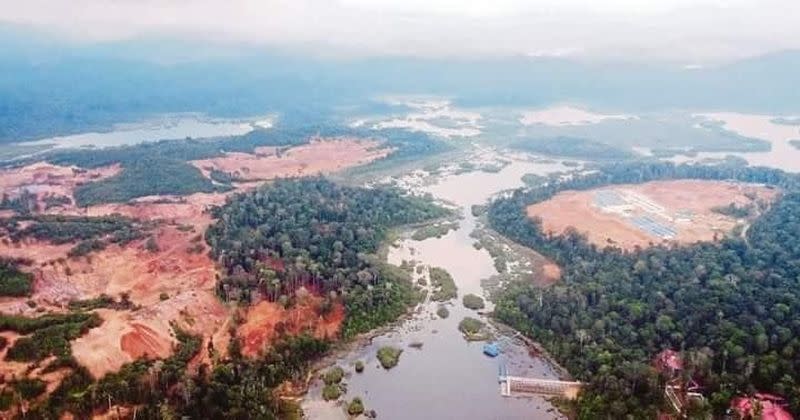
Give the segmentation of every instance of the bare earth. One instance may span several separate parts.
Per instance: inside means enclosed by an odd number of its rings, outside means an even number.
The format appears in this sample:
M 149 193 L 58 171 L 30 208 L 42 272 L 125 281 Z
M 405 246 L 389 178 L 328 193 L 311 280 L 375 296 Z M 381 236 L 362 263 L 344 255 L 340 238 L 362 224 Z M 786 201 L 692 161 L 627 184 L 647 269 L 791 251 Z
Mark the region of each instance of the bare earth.
M 249 356 L 256 356 L 271 339 L 282 333 L 296 334 L 308 332 L 319 338 L 328 338 L 337 336 L 344 318 L 344 308 L 340 303 L 334 304 L 330 312 L 324 316 L 318 315 L 322 298 L 314 296 L 308 296 L 300 303 L 293 306 L 289 309 L 285 309 L 279 303 L 264 301 L 252 306 L 247 310 L 244 323 L 239 327 L 238 334 L 242 339 L 243 348 L 242 353 Z
M 216 269 L 202 236 L 212 220 L 206 209 L 225 202 L 227 195 L 199 193 L 183 197 L 161 196 L 141 198 L 128 203 L 106 204 L 82 209 L 71 204 L 49 209 L 47 213 L 97 216 L 117 213 L 137 219 L 161 221 L 152 233 L 160 250 L 153 252 L 144 249 L 144 239 L 122 246 L 114 245 L 80 258 L 68 258 L 67 253 L 74 244 L 54 245 L 37 241 L 27 241 L 16 244 L 0 240 L 0 256 L 32 258 L 34 264 L 23 268 L 35 275 L 33 296 L 22 298 L 0 298 L 0 313 L 36 316 L 38 311 L 27 304 L 29 300 L 49 312 L 63 312 L 71 300 L 95 298 L 103 292 L 117 299 L 122 292 L 130 293 L 130 300 L 139 307 L 133 310 L 96 309 L 104 323 L 72 343 L 73 354 L 78 362 L 88 368 L 93 376 L 101 377 L 138 358 L 163 358 L 172 354 L 176 342 L 171 323 L 204 338 L 203 349 L 189 367 L 211 362 L 207 349 L 210 343 L 218 355 L 224 356 L 230 339 L 229 330 L 233 309 L 218 299 L 214 292 Z M 262 180 L 327 173 L 366 163 L 386 156 L 392 152 L 375 141 L 352 139 L 316 140 L 311 143 L 278 152 L 277 148 L 260 148 L 253 154 L 230 154 L 224 157 L 194 162 L 207 176 L 210 168 L 236 173 L 247 183 L 237 185 L 236 192 L 252 188 Z M 245 339 L 245 353 L 254 355 L 271 341 L 281 329 L 291 333 L 298 333 L 310 327 L 317 336 L 333 336 L 338 332 L 344 316 L 344 308 L 337 304 L 324 319 L 315 314 L 321 299 L 310 296 L 306 302 L 288 311 L 276 304 L 262 302 L 249 310 L 239 331 Z M 0 192 L 13 197 L 23 189 L 36 193 L 41 204 L 44 193 L 71 197 L 77 185 L 117 174 L 121 168 L 115 166 L 86 171 L 75 168 L 38 163 L 30 166 L 0 172 Z M 26 373 L 38 376 L 27 364 L 4 361 L 0 365 L 0 379 Z M 48 387 L 55 387 L 60 380 L 59 371 L 42 378 L 48 381 Z M 11 343 L 16 337 L 13 333 L 3 332 Z M 199 244 L 204 248 L 199 253 L 189 249 Z M 12 212 L 3 212 L 0 217 L 10 217 Z
M 570 227 L 586 235 L 589 241 L 599 246 L 613 245 L 628 250 L 664 242 L 686 244 L 717 239 L 732 231 L 736 225 L 748 222 L 739 220 L 714 212 L 713 208 L 735 203 L 739 206 L 760 203 L 767 205 L 776 199 L 779 192 L 764 186 L 716 181 L 691 180 L 659 181 L 636 185 L 617 185 L 586 191 L 564 191 L 547 201 L 529 206 L 526 211 L 529 217 L 541 219 L 544 232 L 560 234 Z M 636 218 L 647 218 L 661 226 L 668 228 L 669 233 L 658 235 L 634 224 Z M 603 203 L 601 198 L 605 195 L 620 197 L 628 203 Z
M 44 208 L 42 201 L 45 196 L 50 195 L 72 197 L 74 189 L 81 184 L 99 180 L 110 177 L 119 173 L 120 169 L 119 165 L 115 165 L 91 170 L 84 170 L 79 168 L 54 165 L 43 162 L 40 162 L 20 168 L 0 171 L 0 192 L 12 197 L 16 196 L 23 190 L 37 194 L 40 207 Z M 3 212 L 0 216 L 5 217 L 10 216 L 9 212 Z M 58 213 L 60 208 L 53 208 L 50 212 Z
M 222 157 L 193 161 L 192 164 L 202 171 L 206 177 L 214 169 L 233 174 L 241 181 L 258 181 L 279 178 L 294 177 L 334 172 L 349 167 L 360 165 L 386 156 L 391 153 L 391 149 L 379 147 L 380 143 L 372 140 L 338 139 L 326 141 L 315 141 L 308 144 L 295 147 L 283 152 L 275 147 L 265 147 L 257 148 L 254 154 L 240 153 L 229 153 Z

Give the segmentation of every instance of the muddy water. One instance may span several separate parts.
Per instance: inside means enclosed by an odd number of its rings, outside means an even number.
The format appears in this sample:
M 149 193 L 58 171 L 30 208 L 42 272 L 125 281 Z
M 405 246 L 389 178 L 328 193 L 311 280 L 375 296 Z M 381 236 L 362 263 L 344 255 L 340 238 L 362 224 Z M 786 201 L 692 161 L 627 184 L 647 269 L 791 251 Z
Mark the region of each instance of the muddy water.
M 745 159 L 751 166 L 767 166 L 781 169 L 788 172 L 800 172 L 800 150 L 789 143 L 790 140 L 800 139 L 800 126 L 779 124 L 772 121 L 776 117 L 765 115 L 755 115 L 735 113 L 698 114 L 711 121 L 722 121 L 724 129 L 732 131 L 742 136 L 761 139 L 769 141 L 772 147 L 770 151 L 766 152 L 738 153 L 700 153 L 693 158 L 678 157 L 671 160 L 678 162 L 697 161 L 708 158 L 713 159 L 719 159 L 729 155 L 734 155 Z
M 212 120 L 193 115 L 171 115 L 141 123 L 116 125 L 114 130 L 106 132 L 93 132 L 49 138 L 23 143 L 27 145 L 49 145 L 55 148 L 97 147 L 98 148 L 138 144 L 138 143 L 162 140 L 193 138 L 204 138 L 245 134 L 253 130 L 255 126 L 264 126 L 264 121 L 255 122 L 226 120 Z
M 555 378 L 556 374 L 546 361 L 529 356 L 525 347 L 517 340 L 501 337 L 502 355 L 494 360 L 482 354 L 482 342 L 466 342 L 456 327 L 464 316 L 480 317 L 477 313 L 462 307 L 460 297 L 467 293 L 483 294 L 479 281 L 496 273 L 492 260 L 486 251 L 475 249 L 469 235 L 476 225 L 470 211 L 470 205 L 484 203 L 495 193 L 523 185 L 519 178 L 526 173 L 545 174 L 566 169 L 562 165 L 515 162 L 498 173 L 476 172 L 446 177 L 434 185 L 422 188 L 435 196 L 458 204 L 465 215 L 458 229 L 441 238 L 433 238 L 422 241 L 402 240 L 390 252 L 389 261 L 397 265 L 403 260 L 414 260 L 419 264 L 443 267 L 452 274 L 458 287 L 459 297 L 448 305 L 450 316 L 443 320 L 434 314 L 438 304 L 430 302 L 423 305 L 420 313 L 393 331 L 376 337 L 372 342 L 340 358 L 337 363 L 348 371 L 346 401 L 360 395 L 368 409 L 375 409 L 380 419 L 550 419 L 561 417 L 543 397 L 505 398 L 500 395 L 497 379 L 499 364 L 504 363 L 511 374 Z M 321 385 L 318 380 L 310 391 L 303 406 L 307 416 L 313 419 L 345 418 L 342 406 L 321 401 Z M 398 366 L 388 371 L 381 368 L 375 356 L 376 350 L 386 344 L 404 349 Z M 366 369 L 362 374 L 354 373 L 353 363 L 358 360 L 365 361 Z M 409 343 L 422 343 L 422 349 L 410 348 Z

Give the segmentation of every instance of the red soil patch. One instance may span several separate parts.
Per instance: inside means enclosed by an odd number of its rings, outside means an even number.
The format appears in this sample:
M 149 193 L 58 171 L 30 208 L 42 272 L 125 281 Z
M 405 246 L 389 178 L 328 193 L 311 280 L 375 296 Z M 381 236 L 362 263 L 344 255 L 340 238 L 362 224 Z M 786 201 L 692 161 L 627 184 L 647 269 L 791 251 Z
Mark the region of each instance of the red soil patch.
M 73 244 L 55 245 L 29 240 L 14 244 L 0 241 L 0 256 L 31 258 L 35 264 L 22 268 L 34 274 L 34 294 L 29 298 L 0 298 L 0 312 L 34 315 L 35 310 L 25 303 L 29 300 L 51 312 L 63 312 L 71 300 L 94 298 L 103 293 L 115 297 L 126 292 L 138 309 L 130 311 L 96 310 L 104 322 L 72 343 L 73 356 L 97 379 L 140 357 L 169 357 L 176 343 L 171 323 L 204 338 L 203 348 L 189 367 L 212 362 L 206 350 L 210 342 L 221 357 L 225 357 L 229 338 L 230 311 L 214 294 L 216 269 L 202 236 L 212 220 L 206 209 L 225 202 L 226 194 L 209 194 L 199 193 L 183 197 L 164 196 L 144 197 L 125 203 L 104 204 L 82 209 L 71 205 L 50 209 L 48 213 L 96 216 L 118 214 L 142 220 L 162 220 L 152 233 L 160 250 L 151 252 L 144 249 L 144 240 L 135 241 L 123 247 L 112 245 L 103 250 L 78 259 L 66 258 Z M 280 152 L 277 148 L 257 148 L 254 154 L 230 154 L 223 157 L 192 163 L 208 174 L 209 168 L 238 173 L 244 180 L 253 181 L 330 172 L 376 160 L 389 154 L 392 149 L 380 148 L 380 142 L 354 139 L 319 140 Z M 344 318 L 344 307 L 339 303 L 323 318 L 317 314 L 322 298 L 310 296 L 288 310 L 274 303 L 262 302 L 248 310 L 245 323 L 238 329 L 245 342 L 245 354 L 254 355 L 279 333 L 296 334 L 309 329 L 318 337 L 332 337 L 337 335 Z M 39 163 L 25 167 L 0 172 L 0 191 L 12 197 L 25 189 L 37 195 L 43 210 L 42 198 L 49 193 L 71 197 L 77 185 L 117 174 L 121 168 L 115 166 L 86 171 L 75 168 Z M 0 373 L 23 372 L 29 365 L 2 362 Z M 241 190 L 255 187 L 256 183 L 236 185 Z M 273 268 L 282 270 L 282 261 L 274 261 Z
M 547 283 L 553 283 L 557 281 L 561 278 L 561 270 L 559 266 L 553 263 L 547 262 L 541 267 L 542 275 Z
M 187 290 L 213 290 L 216 268 L 206 253 L 207 247 L 202 237 L 205 225 L 194 231 L 181 231 L 178 226 L 162 225 L 153 233 L 160 250 L 154 253 L 143 248 L 144 239 L 124 246 L 110 245 L 104 250 L 82 258 L 72 259 L 65 257 L 71 245 L 55 246 L 34 241 L 12 245 L 0 244 L 0 255 L 30 258 L 37 262 L 33 266 L 22 268 L 33 272 L 35 276 L 34 301 L 59 306 L 71 300 L 92 298 L 102 293 L 115 296 L 127 291 L 134 302 L 147 305 L 158 302 L 160 293 L 174 294 Z M 203 247 L 200 252 L 195 252 L 194 247 Z
M 243 340 L 243 354 L 250 356 L 257 356 L 262 349 L 274 338 L 282 333 L 299 334 L 305 331 L 309 331 L 318 338 L 332 338 L 337 336 L 345 316 L 344 306 L 336 302 L 330 312 L 324 316 L 319 315 L 319 309 L 323 299 L 316 296 L 309 296 L 287 310 L 279 303 L 263 301 L 248 308 L 244 323 L 239 327 L 237 335 Z
M 22 363 L 6 360 L 6 354 L 20 336 L 16 332 L 7 331 L 0 333 L 0 337 L 4 337 L 7 341 L 6 347 L 2 350 L 0 350 L 0 360 L 3 360 L 0 364 L 0 379 L 6 382 L 16 377 L 16 378 L 23 377 L 28 366 L 26 363 Z
M 122 365 L 146 354 L 150 357 L 169 357 L 175 343 L 170 322 L 175 322 L 183 328 L 206 338 L 213 336 L 221 343 L 215 347 L 224 354 L 226 331 L 223 327 L 230 314 L 214 293 L 216 268 L 208 255 L 202 235 L 211 218 L 203 212 L 201 203 L 218 203 L 225 199 L 221 196 L 199 195 L 187 198 L 185 203 L 146 203 L 130 205 L 112 205 L 88 209 L 95 214 L 121 212 L 137 217 L 160 214 L 162 210 L 175 219 L 176 225 L 161 224 L 152 232 L 160 250 L 154 253 L 143 249 L 144 239 L 124 246 L 110 245 L 104 250 L 76 260 L 65 257 L 72 244 L 58 246 L 32 241 L 15 244 L 0 242 L 0 255 L 31 258 L 36 263 L 24 269 L 35 274 L 33 301 L 51 311 L 60 311 L 70 300 L 95 298 L 102 293 L 117 297 L 125 291 L 141 309 L 134 311 L 98 310 L 105 323 L 73 342 L 73 354 L 96 377 L 118 370 Z M 27 298 L 2 298 L 0 304 L 2 313 L 25 313 L 32 316 L 35 310 L 26 305 Z M 185 229 L 179 225 L 191 225 L 195 230 Z M 199 253 L 192 249 L 198 246 L 203 247 Z M 169 297 L 162 301 L 161 293 Z
M 91 216 L 100 216 L 116 214 L 142 220 L 153 220 L 158 219 L 176 223 L 193 225 L 200 234 L 212 220 L 207 211 L 210 207 L 224 204 L 227 195 L 218 193 L 198 193 L 182 197 L 176 196 L 153 196 L 140 198 L 130 203 L 111 203 L 89 207 L 84 214 Z
M 127 406 L 119 405 L 112 405 L 110 409 L 106 409 L 106 411 L 101 413 L 94 413 L 92 416 L 92 420 L 116 420 L 131 419 L 135 418 L 136 407 Z
M 381 142 L 346 138 L 344 139 L 324 140 L 320 139 L 288 150 L 279 154 L 277 148 L 257 148 L 254 154 L 240 153 L 229 153 L 221 157 L 190 162 L 208 176 L 212 169 L 234 174 L 242 181 L 258 181 L 278 178 L 303 176 L 334 172 L 342 169 L 367 163 L 387 156 L 392 150 L 388 148 L 380 148 Z
M 586 191 L 564 191 L 547 201 L 529 206 L 527 210 L 528 217 L 540 219 L 545 232 L 560 234 L 569 229 L 574 229 L 587 236 L 589 241 L 599 246 L 613 245 L 628 250 L 666 241 L 687 244 L 719 238 L 733 229 L 741 221 L 713 212 L 713 208 L 731 204 L 746 205 L 760 202 L 766 206 L 776 199 L 779 192 L 764 186 L 716 181 L 688 180 L 650 182 L 645 184 L 612 186 Z M 658 210 L 651 211 L 637 206 L 602 208 L 596 204 L 595 195 L 599 191 L 607 191 L 620 195 L 641 198 L 655 205 Z M 650 217 L 675 230 L 675 238 L 663 239 L 644 231 L 634 225 L 630 219 L 641 216 Z
M 168 357 L 176 344 L 171 326 L 173 322 L 191 333 L 203 336 L 205 341 L 214 340 L 215 348 L 224 357 L 227 346 L 227 323 L 229 311 L 214 294 L 216 268 L 207 254 L 207 246 L 202 236 L 212 219 L 206 211 L 209 206 L 224 203 L 225 194 L 196 194 L 185 197 L 146 197 L 131 203 L 93 206 L 85 210 L 73 208 L 58 210 L 63 213 L 96 216 L 116 213 L 143 220 L 159 219 L 165 221 L 152 232 L 160 251 L 154 253 L 143 249 L 144 239 L 124 246 L 110 245 L 104 250 L 79 259 L 66 258 L 73 244 L 56 245 L 30 240 L 14 243 L 0 241 L 0 255 L 32 259 L 35 264 L 22 268 L 34 274 L 34 294 L 29 298 L 0 298 L 0 312 L 35 315 L 35 310 L 25 303 L 29 299 L 52 312 L 63 312 L 68 301 L 93 298 L 103 293 L 116 297 L 125 291 L 140 309 L 132 311 L 97 310 L 104 323 L 72 343 L 73 353 L 78 362 L 87 367 L 92 375 L 99 378 L 140 357 Z M 23 372 L 29 365 L 4 363 L 2 373 Z M 51 165 L 39 165 L 36 174 L 43 170 L 54 170 L 64 177 L 74 175 Z M 41 174 L 30 177 L 40 181 Z M 6 186 L 14 183 L 4 179 Z
M 77 361 L 87 367 L 93 376 L 99 378 L 109 372 L 117 371 L 124 364 L 141 357 L 164 358 L 170 356 L 177 342 L 173 336 L 172 323 L 189 332 L 206 337 L 217 337 L 227 334 L 225 326 L 229 317 L 227 310 L 211 291 L 187 291 L 135 311 L 97 310 L 104 321 L 102 325 L 93 329 L 73 342 L 72 349 Z M 224 357 L 225 342 L 222 338 L 219 344 L 215 343 L 215 347 Z M 205 353 L 205 346 L 200 352 Z
M 120 172 L 120 166 L 116 165 L 89 170 L 72 167 L 54 165 L 43 162 L 39 162 L 28 166 L 0 171 L 0 191 L 13 198 L 18 195 L 24 190 L 36 194 L 40 209 L 44 209 L 43 197 L 47 195 L 67 196 L 72 199 L 75 188 L 82 184 L 110 177 Z M 63 208 L 54 208 L 49 211 L 56 213 L 61 212 Z M 71 205 L 64 208 L 71 208 Z
M 158 336 L 156 332 L 150 328 L 144 325 L 135 323 L 131 325 L 133 331 L 123 334 L 120 340 L 121 349 L 134 359 L 145 358 L 163 358 L 169 356 L 171 348 L 170 342 Z

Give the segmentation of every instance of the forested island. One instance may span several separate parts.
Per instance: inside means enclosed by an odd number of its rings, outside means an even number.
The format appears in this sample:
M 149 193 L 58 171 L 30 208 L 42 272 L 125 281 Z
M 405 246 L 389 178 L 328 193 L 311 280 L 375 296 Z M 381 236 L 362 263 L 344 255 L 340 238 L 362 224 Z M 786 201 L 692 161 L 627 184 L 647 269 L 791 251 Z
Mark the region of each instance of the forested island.
M 655 418 L 658 412 L 670 410 L 664 396 L 665 377 L 651 363 L 664 349 L 680 351 L 684 365 L 681 378 L 698 382 L 707 398 L 686 408 L 688 414 L 723 415 L 734 396 L 751 395 L 757 391 L 774 393 L 786 398 L 794 415 L 800 414 L 800 322 L 795 315 L 800 312 L 800 242 L 800 198 L 798 177 L 772 169 L 721 164 L 716 166 L 676 165 L 665 163 L 633 163 L 602 166 L 598 171 L 565 179 L 554 178 L 536 188 L 517 191 L 492 203 L 487 214 L 492 227 L 506 236 L 547 256 L 562 268 L 562 282 L 545 289 L 515 282 L 497 296 L 495 316 L 541 343 L 556 360 L 587 385 L 573 408 L 579 418 Z M 626 252 L 611 246 L 601 248 L 591 244 L 575 230 L 561 235 L 544 234 L 540 225 L 526 216 L 525 206 L 549 199 L 560 191 L 589 189 L 600 186 L 684 178 L 737 181 L 768 184 L 782 189 L 782 197 L 746 231 L 745 235 L 727 237 L 716 243 L 699 243 L 689 246 L 657 246 Z
M 636 155 L 628 150 L 591 139 L 578 137 L 559 136 L 550 138 L 534 138 L 517 141 L 510 145 L 511 148 L 527 152 L 549 156 L 553 156 L 569 158 L 593 160 L 622 160 L 634 158 Z

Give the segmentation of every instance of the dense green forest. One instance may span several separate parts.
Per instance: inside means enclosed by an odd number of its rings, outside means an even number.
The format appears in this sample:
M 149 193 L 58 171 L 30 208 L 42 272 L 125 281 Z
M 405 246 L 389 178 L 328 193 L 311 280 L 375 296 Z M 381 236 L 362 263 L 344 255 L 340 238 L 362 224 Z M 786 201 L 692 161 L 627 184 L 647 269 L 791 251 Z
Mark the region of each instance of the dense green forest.
M 517 242 L 535 249 L 562 266 L 562 282 L 545 290 L 524 284 L 513 284 L 498 295 L 495 316 L 537 340 L 578 379 L 589 383 L 578 400 L 577 412 L 580 418 L 654 418 L 657 411 L 664 407 L 662 380 L 651 366 L 652 359 L 663 349 L 681 350 L 687 367 L 686 371 L 703 386 L 708 405 L 692 409 L 722 415 L 733 396 L 758 390 L 777 393 L 789 399 L 792 413 L 800 414 L 800 291 L 800 199 L 798 177 L 777 170 L 730 165 L 708 166 L 677 166 L 666 163 L 635 163 L 604 166 L 597 172 L 560 181 L 555 178 L 542 187 L 518 191 L 491 204 L 488 215 L 492 227 Z M 675 178 L 718 179 L 771 184 L 784 190 L 783 198 L 747 230 L 747 237 L 724 238 L 721 242 L 679 247 L 659 246 L 627 253 L 612 247 L 600 249 L 574 231 L 557 236 L 543 234 L 540 224 L 525 217 L 525 206 L 548 199 L 561 190 L 590 188 L 613 183 L 632 183 Z
M 74 194 L 77 205 L 82 207 L 111 202 L 126 202 L 135 198 L 153 195 L 185 195 L 201 192 L 226 191 L 229 187 L 215 185 L 211 179 L 205 177 L 200 170 L 188 163 L 175 160 L 156 158 L 141 159 L 127 164 L 120 173 L 109 178 L 81 185 L 75 189 Z
M 514 142 L 509 146 L 515 149 L 538 154 L 570 158 L 592 160 L 620 160 L 634 158 L 636 155 L 629 151 L 601 142 L 585 138 L 562 136 L 549 138 L 538 138 L 526 139 Z
M 348 312 L 344 334 L 348 335 L 372 328 L 400 316 L 414 295 L 407 273 L 383 263 L 375 256 L 390 227 L 447 216 L 447 211 L 419 198 L 406 197 L 393 190 L 356 188 L 341 186 L 320 178 L 298 180 L 281 180 L 250 193 L 236 195 L 213 213 L 217 221 L 206 231 L 206 238 L 212 249 L 212 254 L 222 269 L 222 276 L 218 283 L 218 294 L 227 300 L 250 301 L 255 292 L 268 299 L 287 301 L 302 286 L 329 298 L 344 299 Z
M 222 156 L 224 152 L 240 152 L 251 153 L 255 148 L 263 146 L 273 146 L 296 145 L 307 143 L 310 136 L 319 134 L 332 136 L 345 134 L 340 129 L 333 127 L 316 127 L 312 125 L 302 128 L 277 126 L 273 129 L 260 129 L 238 136 L 208 139 L 194 139 L 166 140 L 142 143 L 134 145 L 96 149 L 78 149 L 56 150 L 45 155 L 45 159 L 51 163 L 61 165 L 73 165 L 85 168 L 97 168 L 114 164 L 126 165 L 155 158 L 177 161 L 189 161 Z M 26 162 L 42 158 L 35 157 L 24 161 Z

